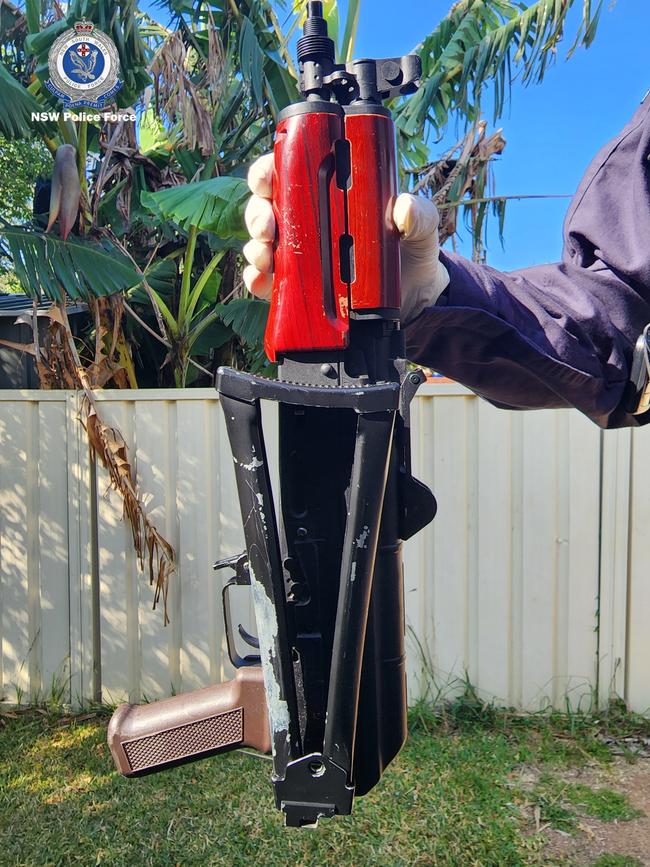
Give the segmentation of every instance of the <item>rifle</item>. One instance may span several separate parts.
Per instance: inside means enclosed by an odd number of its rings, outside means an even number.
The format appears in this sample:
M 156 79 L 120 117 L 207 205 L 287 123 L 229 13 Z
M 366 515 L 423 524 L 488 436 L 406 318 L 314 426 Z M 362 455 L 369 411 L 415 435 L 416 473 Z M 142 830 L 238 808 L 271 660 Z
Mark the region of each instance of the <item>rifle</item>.
M 304 34 L 297 44 L 303 101 L 282 111 L 276 131 L 273 192 L 277 231 L 273 293 L 265 339 L 266 354 L 279 365 L 277 382 L 221 367 L 216 380 L 233 456 L 246 545 L 243 555 L 216 565 L 236 568 L 231 584 L 251 584 L 259 641 L 240 628 L 240 636 L 259 648 L 259 654 L 243 658 L 236 653 L 226 594 L 224 606 L 231 660 L 248 668 L 261 663 L 274 765 L 272 778 L 276 803 L 290 826 L 313 825 L 322 817 L 351 813 L 353 797 L 370 791 L 406 740 L 406 696 L 402 543 L 434 519 L 437 505 L 431 491 L 411 475 L 409 406 L 424 376 L 406 364 L 400 321 L 400 239 L 390 216 L 397 191 L 395 130 L 384 100 L 414 92 L 422 72 L 418 56 L 337 63 L 320 2 L 308 2 Z M 154 710 L 146 735 L 151 744 L 162 737 L 175 742 L 165 760 L 188 761 L 200 754 L 187 747 L 181 722 L 196 693 L 175 698 L 178 719 L 171 711 L 157 730 Z M 277 402 L 279 415 L 280 510 L 276 513 L 262 425 L 262 400 Z M 133 733 L 124 729 L 125 710 L 111 728 L 119 768 L 125 768 L 119 751 Z M 214 688 L 219 708 L 228 706 L 223 686 Z M 244 720 L 256 711 L 247 705 Z

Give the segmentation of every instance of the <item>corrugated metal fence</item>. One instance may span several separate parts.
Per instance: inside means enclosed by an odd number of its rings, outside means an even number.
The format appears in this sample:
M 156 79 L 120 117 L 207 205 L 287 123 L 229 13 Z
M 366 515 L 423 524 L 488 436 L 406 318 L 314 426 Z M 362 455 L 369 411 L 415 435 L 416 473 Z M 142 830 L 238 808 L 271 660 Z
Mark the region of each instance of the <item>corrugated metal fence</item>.
M 458 692 L 466 678 L 487 698 L 521 708 L 588 706 L 618 693 L 640 712 L 650 709 L 650 578 L 646 566 L 650 553 L 650 432 L 601 432 L 575 412 L 509 413 L 493 409 L 457 385 L 423 386 L 413 408 L 414 472 L 436 492 L 440 510 L 434 523 L 406 546 L 405 559 L 410 695 Z M 215 393 L 208 390 L 167 391 L 103 392 L 99 398 L 105 419 L 120 428 L 129 444 L 150 515 L 178 550 L 179 570 L 172 582 L 169 604 L 171 624 L 163 630 L 161 613 L 151 611 L 152 591 L 140 573 L 118 496 L 110 489 L 105 471 L 90 460 L 85 433 L 78 420 L 78 396 L 70 392 L 0 392 L 0 700 L 46 699 L 52 692 L 70 701 L 157 698 L 222 680 L 233 674 L 226 657 L 221 606 L 222 576 L 211 571 L 214 560 L 243 550 L 230 451 Z M 273 412 L 267 417 L 271 453 L 276 436 Z

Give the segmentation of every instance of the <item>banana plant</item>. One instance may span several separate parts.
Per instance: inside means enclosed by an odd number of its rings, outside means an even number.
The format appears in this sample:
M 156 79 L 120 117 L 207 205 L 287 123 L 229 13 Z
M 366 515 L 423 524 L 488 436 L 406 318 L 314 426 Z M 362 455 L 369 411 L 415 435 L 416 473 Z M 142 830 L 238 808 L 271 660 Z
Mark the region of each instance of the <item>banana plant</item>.
M 216 269 L 229 251 L 245 238 L 243 211 L 249 193 L 245 180 L 228 177 L 217 177 L 153 193 L 145 191 L 141 198 L 142 204 L 163 221 L 172 222 L 178 231 L 184 233 L 187 240 L 181 256 L 180 291 L 171 303 L 153 288 L 148 286 L 150 297 L 162 322 L 169 347 L 169 359 L 173 365 L 175 383 L 179 388 L 186 385 L 189 365 L 193 354 L 202 337 L 211 329 L 213 342 L 217 349 L 220 337 L 225 343 L 231 335 L 227 328 L 219 325 L 222 308 L 216 304 L 216 285 L 220 282 Z M 215 248 L 211 257 L 203 267 L 196 268 L 199 236 L 203 233 Z M 171 263 L 179 258 L 174 251 L 166 261 Z
M 502 244 L 507 198 L 488 193 L 494 186 L 491 158 L 502 152 L 506 143 L 500 129 L 488 136 L 489 148 L 482 147 L 480 157 L 476 145 L 485 139 L 486 131 L 482 117 L 486 94 L 491 96 L 493 124 L 501 117 L 508 100 L 511 81 L 516 75 L 527 85 L 541 83 L 549 66 L 556 59 L 560 43 L 569 36 L 567 55 L 571 56 L 578 47 L 588 48 L 594 40 L 603 6 L 602 0 L 539 0 L 529 3 L 506 0 L 458 0 L 437 26 L 415 49 L 422 59 L 422 83 L 416 94 L 394 107 L 402 176 L 405 186 L 415 192 L 424 192 L 435 200 L 441 212 L 442 224 L 456 231 L 458 213 L 462 209 L 471 239 L 475 261 L 486 261 L 488 214 L 496 218 Z M 431 162 L 430 142 L 441 138 L 453 120 L 465 132 L 461 140 L 451 151 Z M 576 31 L 567 35 L 567 20 L 573 7 L 580 5 Z
M 582 5 L 577 31 L 570 38 L 569 57 L 580 46 L 588 48 L 594 40 L 603 6 L 602 0 L 580 0 L 538 0 L 532 4 L 513 0 L 458 0 L 437 26 L 415 49 L 422 59 L 422 81 L 419 91 L 395 108 L 402 159 L 411 166 L 422 165 L 426 144 L 432 136 L 439 138 L 453 118 L 467 128 L 480 121 L 485 94 L 490 91 L 493 98 L 493 123 L 500 118 L 508 100 L 510 84 L 515 75 L 519 75 L 525 84 L 541 83 L 550 64 L 556 59 L 559 45 L 566 35 L 567 18 L 574 6 Z
M 46 233 L 50 231 L 54 224 L 58 219 L 62 240 L 66 241 L 78 217 L 81 194 L 81 183 L 77 161 L 76 151 L 72 145 L 65 144 L 60 146 L 56 151 L 51 186 L 51 193 L 49 214 Z

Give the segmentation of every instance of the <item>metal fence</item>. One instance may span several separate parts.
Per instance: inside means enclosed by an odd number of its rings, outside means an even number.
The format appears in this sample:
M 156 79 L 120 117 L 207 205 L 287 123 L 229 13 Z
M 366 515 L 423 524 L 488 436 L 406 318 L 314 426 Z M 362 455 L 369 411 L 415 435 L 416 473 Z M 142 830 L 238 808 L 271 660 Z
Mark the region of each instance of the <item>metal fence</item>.
M 650 432 L 602 432 L 574 411 L 511 413 L 495 410 L 457 385 L 424 386 L 413 404 L 414 472 L 436 492 L 440 510 L 434 523 L 405 546 L 407 639 L 411 696 L 451 694 L 470 681 L 483 697 L 520 708 L 590 706 L 617 693 L 642 713 L 650 708 L 650 578 L 646 566 L 650 553 L 650 502 L 643 482 L 650 477 Z M 104 417 L 121 430 L 130 446 L 148 512 L 179 553 L 179 570 L 172 580 L 169 601 L 170 625 L 163 629 L 161 611 L 151 611 L 152 592 L 138 566 L 118 495 L 110 489 L 106 472 L 91 460 L 84 431 L 78 419 L 79 397 L 73 392 L 0 391 L 0 700 L 46 700 L 51 694 L 77 704 L 87 700 L 153 699 L 223 680 L 232 674 L 226 655 L 220 598 L 223 577 L 212 570 L 213 561 L 244 549 L 232 463 L 216 394 L 210 390 L 105 392 L 98 396 Z M 271 453 L 278 438 L 273 409 L 267 415 Z M 240 619 L 249 618 L 248 602 L 241 601 Z

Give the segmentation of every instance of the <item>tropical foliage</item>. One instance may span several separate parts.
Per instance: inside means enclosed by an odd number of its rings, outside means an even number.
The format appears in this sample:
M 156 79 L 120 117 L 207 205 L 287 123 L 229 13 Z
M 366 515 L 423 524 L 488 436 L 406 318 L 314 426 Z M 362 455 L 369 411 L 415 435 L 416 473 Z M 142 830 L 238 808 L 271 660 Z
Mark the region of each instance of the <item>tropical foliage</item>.
M 39 139 L 16 139 L 8 141 L 0 134 L 0 220 L 10 223 L 24 223 L 32 218 L 35 187 L 41 178 L 48 176 L 52 170 L 52 160 L 49 151 Z M 0 253 L 0 292 L 21 292 L 21 285 L 15 274 L 13 261 Z
M 490 163 L 506 146 L 500 133 L 486 138 L 483 118 L 486 101 L 490 107 L 490 119 L 494 124 L 499 120 L 507 103 L 512 81 L 516 76 L 526 84 L 541 83 L 549 66 L 557 57 L 559 44 L 566 36 L 567 17 L 574 7 L 580 6 L 577 31 L 569 34 L 568 57 L 580 46 L 589 47 L 594 40 L 604 0 L 539 0 L 530 4 L 517 0 L 458 0 L 438 26 L 417 46 L 423 65 L 422 83 L 417 93 L 395 108 L 399 147 L 407 175 L 416 191 L 426 191 L 433 196 L 442 212 L 442 221 L 449 234 L 455 233 L 459 209 L 463 211 L 474 243 L 474 259 L 484 260 L 488 207 L 497 218 L 501 240 L 505 218 L 506 198 L 488 194 L 491 188 Z M 452 119 L 467 132 L 458 144 L 434 163 L 429 162 L 430 139 L 442 137 Z
M 53 0 L 2 0 L 0 7 L 0 133 L 4 136 L 0 172 L 2 189 L 11 188 L 13 168 L 8 153 L 35 155 L 32 172 L 21 172 L 21 186 L 4 202 L 0 227 L 0 262 L 10 262 L 16 278 L 34 301 L 53 300 L 47 337 L 40 343 L 35 314 L 33 352 L 44 387 L 82 387 L 87 397 L 86 424 L 93 444 L 123 495 L 139 552 L 157 557 L 159 591 L 175 557 L 143 516 L 120 435 L 102 426 L 93 397 L 94 387 L 209 383 L 215 364 L 224 362 L 271 373 L 260 347 L 268 305 L 247 297 L 240 278 L 247 166 L 271 147 L 278 113 L 299 96 L 290 40 L 304 13 L 304 3 L 261 0 L 159 0 L 157 21 L 130 0 L 72 0 L 66 7 Z M 403 186 L 434 198 L 441 210 L 443 237 L 454 235 L 460 209 L 471 224 L 477 259 L 484 255 L 482 235 L 490 207 L 503 225 L 504 201 L 489 195 L 491 161 L 506 145 L 500 130 L 488 135 L 483 108 L 491 96 L 493 122 L 501 115 L 515 73 L 528 82 L 540 82 L 557 51 L 576 0 L 459 0 L 416 48 L 423 60 L 422 86 L 416 95 L 394 104 Z M 116 42 L 124 84 L 114 107 L 135 111 L 137 121 L 34 120 L 33 114 L 62 108 L 46 88 L 48 51 L 56 38 L 84 16 Z M 341 62 L 352 59 L 361 6 L 360 0 L 348 0 L 343 12 L 335 0 L 326 0 L 325 8 Z M 581 0 L 578 29 L 569 35 L 570 51 L 593 40 L 602 4 Z M 91 325 L 83 341 L 72 339 L 65 312 L 66 297 L 88 303 Z M 50 188 L 36 190 L 33 219 L 29 219 L 24 188 L 49 161 L 48 152 L 55 157 Z M 464 130 L 459 144 L 432 162 L 431 148 L 453 119 Z
M 52 160 L 49 152 L 40 139 L 16 139 L 9 141 L 0 136 L 0 217 L 10 223 L 24 223 L 31 219 L 35 186 L 39 176 L 44 178 L 52 174 Z
M 42 225 L 25 226 L 11 216 L 12 228 L 4 231 L 3 245 L 26 292 L 60 302 L 64 292 L 92 303 L 97 297 L 121 293 L 129 319 L 128 346 L 139 381 L 146 385 L 206 381 L 211 363 L 224 360 L 264 366 L 263 358 L 241 334 L 246 317 L 243 304 L 224 316 L 228 303 L 245 296 L 239 277 L 239 254 L 244 237 L 241 217 L 247 191 L 242 179 L 252 158 L 270 148 L 277 113 L 297 96 L 296 71 L 288 41 L 304 15 L 305 4 L 296 1 L 288 10 L 282 3 L 167 0 L 160 10 L 160 23 L 138 10 L 133 0 L 73 0 L 66 11 L 43 0 L 25 0 L 22 6 L 1 5 L 0 21 L 0 126 L 11 143 L 41 140 L 53 154 L 64 143 L 75 147 L 81 186 L 78 223 L 67 241 L 44 235 Z M 506 145 L 501 135 L 488 136 L 481 117 L 489 93 L 494 121 L 501 115 L 514 73 L 528 82 L 541 80 L 562 39 L 573 0 L 541 0 L 528 4 L 507 0 L 459 0 L 417 48 L 423 60 L 423 84 L 417 94 L 395 106 L 404 186 L 434 197 L 443 211 L 445 234 L 454 234 L 458 211 L 464 200 L 475 240 L 476 257 L 484 255 L 481 239 L 489 205 L 503 222 L 504 201 L 487 195 L 491 160 Z M 110 35 L 118 48 L 124 86 L 117 96 L 117 106 L 137 109 L 137 123 L 32 122 L 32 111 L 59 108 L 45 87 L 48 52 L 55 38 L 84 15 Z M 325 10 L 341 61 L 352 59 L 361 8 L 360 0 L 349 0 L 344 16 L 335 0 L 325 0 Z M 570 34 L 570 50 L 593 41 L 602 4 L 583 0 L 577 32 Z M 431 140 L 440 136 L 451 120 L 460 120 L 467 133 L 453 150 L 431 163 Z

